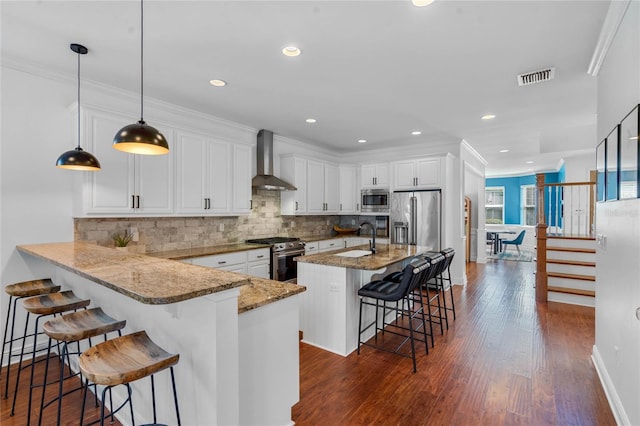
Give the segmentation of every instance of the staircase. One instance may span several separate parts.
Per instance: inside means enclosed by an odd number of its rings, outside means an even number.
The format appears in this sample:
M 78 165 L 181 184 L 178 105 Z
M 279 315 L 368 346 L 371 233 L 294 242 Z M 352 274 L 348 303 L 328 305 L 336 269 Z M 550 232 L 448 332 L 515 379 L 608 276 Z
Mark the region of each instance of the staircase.
M 537 218 L 536 231 L 536 300 L 540 302 L 553 301 L 595 307 L 596 262 L 596 245 L 593 231 L 595 220 L 595 173 L 592 172 L 590 182 L 552 183 L 545 183 L 543 174 L 536 174 L 536 214 Z
M 595 238 L 588 236 L 574 236 L 547 234 L 547 243 L 546 269 L 547 281 L 547 298 L 551 301 L 595 307 Z

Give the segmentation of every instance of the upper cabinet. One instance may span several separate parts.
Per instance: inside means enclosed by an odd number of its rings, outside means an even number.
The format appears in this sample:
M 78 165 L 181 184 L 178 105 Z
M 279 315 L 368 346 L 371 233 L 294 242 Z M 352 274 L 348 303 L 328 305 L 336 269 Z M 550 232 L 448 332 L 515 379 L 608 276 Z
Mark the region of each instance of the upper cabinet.
M 177 173 L 176 177 L 177 189 L 177 214 L 214 214 L 227 213 L 231 212 L 232 146 L 225 142 L 215 141 L 204 136 L 180 132 L 178 136 L 177 151 Z
M 281 196 L 281 215 L 338 213 L 340 201 L 338 167 L 332 164 L 294 156 L 284 156 L 281 160 L 281 168 L 280 177 L 284 180 L 291 183 L 297 187 L 297 191 L 282 191 Z
M 380 163 L 378 164 L 369 164 L 361 166 L 361 188 L 382 188 L 389 187 L 389 163 Z
M 238 213 L 250 213 L 252 206 L 251 202 L 252 192 L 252 156 L 251 147 L 243 145 L 234 145 L 233 152 L 233 212 Z
M 94 173 L 86 173 L 81 177 L 83 185 L 74 201 L 74 213 L 75 217 L 92 216 L 125 216 L 217 215 L 248 214 L 251 210 L 251 146 L 222 141 L 206 135 L 176 130 L 166 125 L 153 124 L 167 137 L 171 151 L 166 155 L 154 156 L 127 154 L 112 148 L 112 140 L 117 131 L 133 119 L 127 116 L 95 108 L 83 108 L 81 112 L 83 121 L 83 140 L 88 150 L 100 159 L 102 169 Z
M 441 188 L 443 180 L 441 174 L 442 170 L 441 163 L 441 158 L 422 158 L 424 159 L 398 161 L 393 163 L 394 177 L 394 189 L 399 190 Z
M 280 178 L 296 186 L 297 191 L 281 191 L 281 215 L 295 215 L 307 212 L 307 160 L 302 158 L 291 156 L 285 156 L 281 158 Z
M 87 146 L 87 150 L 100 159 L 102 169 L 97 172 L 85 174 L 80 199 L 76 199 L 74 212 L 75 216 L 106 215 L 170 215 L 173 211 L 173 153 L 175 136 L 171 129 L 155 125 L 166 137 L 170 146 L 170 153 L 162 156 L 146 156 L 130 154 L 113 149 L 112 140 L 118 130 L 131 121 L 131 117 L 97 111 L 83 109 L 83 140 Z
M 357 168 L 354 166 L 347 166 L 341 165 L 339 168 L 339 212 L 342 214 L 354 214 L 359 212 L 359 205 L 358 200 L 359 198 L 357 180 Z

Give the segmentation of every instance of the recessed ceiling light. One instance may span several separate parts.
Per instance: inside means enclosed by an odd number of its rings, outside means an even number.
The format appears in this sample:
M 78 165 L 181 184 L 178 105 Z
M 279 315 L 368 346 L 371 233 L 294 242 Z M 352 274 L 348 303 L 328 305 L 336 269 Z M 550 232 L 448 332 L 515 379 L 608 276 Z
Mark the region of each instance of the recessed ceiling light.
M 282 53 L 286 56 L 293 57 L 299 56 L 301 54 L 301 50 L 298 47 L 294 46 L 287 46 L 282 49 Z
M 360 139 L 359 138 L 358 143 L 365 143 L 368 141 L 365 139 Z
M 532 164 L 535 162 L 530 160 L 525 162 L 527 164 Z
M 482 120 L 490 120 L 495 118 L 497 116 L 493 114 L 486 114 L 481 117 Z
M 434 2 L 434 0 L 412 0 L 412 4 L 418 7 L 428 6 Z
M 317 120 L 313 118 L 308 118 L 304 121 L 306 121 L 306 123 L 308 123 L 312 124 L 317 122 Z
M 414 135 L 420 135 L 423 133 L 420 131 L 412 131 L 411 134 Z
M 208 82 L 213 86 L 220 87 L 226 86 L 227 83 L 225 81 L 218 79 L 213 79 Z
M 503 149 L 498 152 L 502 153 L 506 153 L 509 152 L 509 149 Z

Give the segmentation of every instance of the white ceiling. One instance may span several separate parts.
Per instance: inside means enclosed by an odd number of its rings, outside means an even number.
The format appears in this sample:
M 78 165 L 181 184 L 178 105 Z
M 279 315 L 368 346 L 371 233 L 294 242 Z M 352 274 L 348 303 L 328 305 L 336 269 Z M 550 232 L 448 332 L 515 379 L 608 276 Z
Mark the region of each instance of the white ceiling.
M 145 1 L 145 95 L 260 129 L 265 128 L 281 135 L 347 153 L 376 148 L 466 140 L 487 160 L 489 175 L 556 169 L 561 158 L 594 149 L 596 142 L 596 79 L 586 73 L 610 1 L 438 1 L 424 8 L 414 7 L 409 0 L 373 1 Z M 89 47 L 89 54 L 82 59 L 82 78 L 139 92 L 140 3 L 136 1 L 20 1 L 2 1 L 2 57 L 44 65 L 53 71 L 75 75 L 76 63 L 68 44 L 76 42 Z M 555 80 L 519 88 L 517 74 L 555 66 Z M 287 58 L 279 50 L 292 43 L 303 49 L 301 57 Z M 225 88 L 214 88 L 207 83 L 214 77 L 229 82 Z M 498 116 L 490 122 L 479 119 L 488 112 Z M 319 120 L 314 126 L 304 123 L 309 116 Z M 421 136 L 410 136 L 412 130 L 422 130 Z M 356 143 L 364 137 L 366 144 Z

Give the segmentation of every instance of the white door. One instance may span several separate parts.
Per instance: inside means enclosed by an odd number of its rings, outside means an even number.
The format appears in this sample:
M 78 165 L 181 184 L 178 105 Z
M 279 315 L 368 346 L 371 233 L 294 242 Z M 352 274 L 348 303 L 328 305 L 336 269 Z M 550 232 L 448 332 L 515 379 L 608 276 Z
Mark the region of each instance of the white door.
M 394 171 L 395 189 L 413 189 L 416 185 L 416 164 L 415 160 L 410 160 L 406 161 L 399 161 L 394 163 Z
M 236 145 L 234 149 L 233 186 L 234 190 L 233 195 L 233 212 L 240 213 L 248 213 L 251 211 L 252 185 L 251 147 L 247 146 Z
M 307 212 L 319 213 L 324 211 L 324 164 L 316 161 L 308 160 L 307 165 Z
M 340 204 L 339 209 L 341 213 L 355 213 L 358 201 L 357 186 L 357 171 L 355 167 L 341 166 L 339 169 L 339 182 Z
M 434 159 L 426 159 L 418 160 L 417 165 L 417 183 L 419 187 L 440 188 L 441 161 L 439 157 Z
M 203 214 L 205 211 L 205 205 L 206 177 L 205 168 L 207 147 L 204 138 L 195 135 L 183 134 L 179 134 L 176 150 L 177 158 L 177 174 L 176 178 L 177 206 L 177 213 L 193 214 L 194 213 Z
M 225 142 L 211 141 L 207 141 L 208 149 L 207 162 L 205 165 L 205 171 L 208 175 L 208 189 L 205 193 L 208 200 L 205 213 L 227 213 L 231 211 L 231 195 L 230 190 L 231 186 L 232 166 L 231 145 Z
M 146 155 L 137 155 L 136 170 L 136 197 L 139 197 L 139 206 L 136 210 L 143 213 L 166 214 L 171 214 L 173 210 L 174 178 L 174 172 L 173 168 L 175 152 L 175 137 L 172 131 L 166 129 L 158 128 L 168 141 L 170 149 L 169 154 L 152 156 Z
M 324 164 L 324 190 L 325 212 L 331 212 L 335 213 L 339 212 L 340 195 L 339 188 L 339 176 L 338 167 L 332 165 Z

